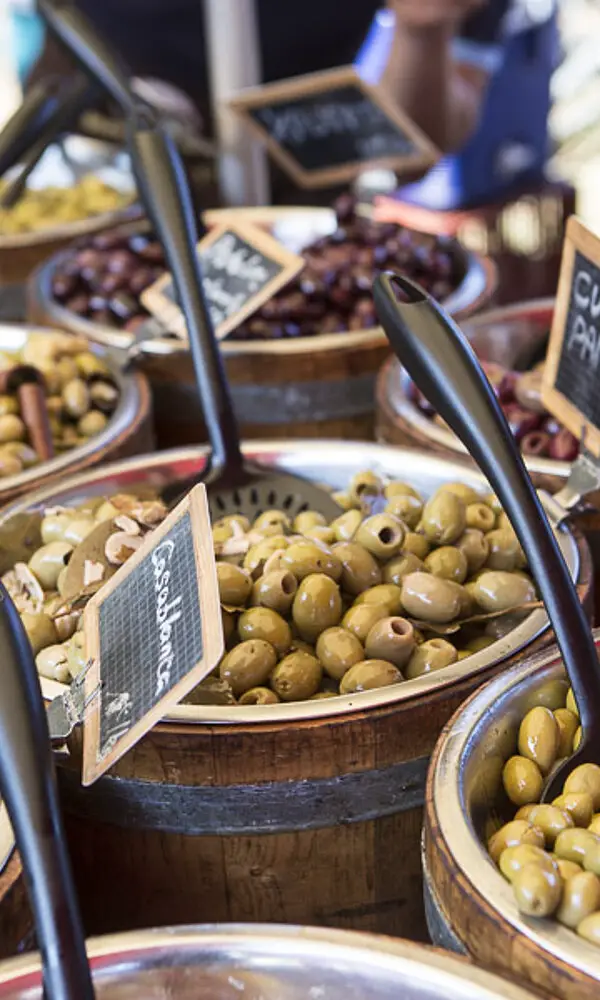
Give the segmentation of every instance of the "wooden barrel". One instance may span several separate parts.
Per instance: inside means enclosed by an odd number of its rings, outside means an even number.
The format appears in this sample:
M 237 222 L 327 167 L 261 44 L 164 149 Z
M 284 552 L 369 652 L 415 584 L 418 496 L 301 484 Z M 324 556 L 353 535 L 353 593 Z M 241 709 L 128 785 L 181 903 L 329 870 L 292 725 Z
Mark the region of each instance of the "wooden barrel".
M 373 439 L 374 427 L 374 399 L 376 374 L 389 353 L 388 341 L 380 328 L 359 331 L 292 338 L 278 341 L 236 341 L 229 338 L 221 344 L 238 420 L 244 438 L 328 438 Z M 159 338 L 144 344 L 138 363 L 152 384 L 158 446 L 164 448 L 204 441 L 205 436 L 190 355 L 172 340 Z M 37 271 L 29 284 L 27 314 L 32 321 L 49 323 L 73 331 L 106 345 L 126 350 L 131 336 L 77 317 L 51 298 L 52 277 L 63 259 L 60 254 Z M 228 221 L 232 216 L 271 228 L 297 250 L 335 227 L 334 213 L 328 209 L 240 209 L 206 213 L 207 225 Z M 457 268 L 463 277 L 445 306 L 459 319 L 470 315 L 486 305 L 495 288 L 495 269 L 489 261 L 468 253 L 456 245 Z
M 5 806 L 0 803 L 0 960 L 32 947 L 33 941 L 33 923 L 25 886 L 20 857 L 14 848 L 15 842 L 13 832 Z
M 423 851 L 429 929 L 435 944 L 461 952 L 485 967 L 526 980 L 536 988 L 562 1000 L 596 1000 L 600 986 L 600 950 L 555 921 L 524 918 L 517 909 L 511 888 L 488 856 L 483 843 L 485 822 L 499 807 L 502 763 L 514 752 L 519 722 L 535 702 L 536 691 L 544 684 L 565 674 L 556 646 L 537 657 L 527 656 L 520 664 L 490 682 L 461 707 L 445 729 L 433 753 L 427 783 Z M 596 630 L 596 645 L 600 653 L 600 630 Z
M 542 611 L 529 618 L 499 643 L 440 672 L 380 690 L 335 699 L 254 708 L 180 705 L 90 789 L 80 787 L 79 738 L 72 740 L 70 762 L 59 761 L 59 778 L 71 854 L 89 934 L 171 922 L 212 921 L 279 921 L 367 930 L 424 940 L 426 934 L 422 895 L 420 849 L 425 777 L 430 753 L 444 722 L 474 689 L 520 657 L 523 645 L 534 651 L 548 643 Z M 341 488 L 353 472 L 369 466 L 396 477 L 407 474 L 426 496 L 442 483 L 459 478 L 477 488 L 484 484 L 478 473 L 420 454 L 355 442 L 310 442 L 247 445 L 246 455 Z M 150 479 L 156 488 L 201 468 L 200 451 L 185 450 L 151 456 L 95 471 L 36 494 L 7 510 L 1 523 L 33 506 L 69 504 L 88 496 L 135 489 Z M 583 537 L 559 532 L 561 546 L 572 568 L 578 563 L 582 597 L 590 599 L 591 565 Z M 54 696 L 57 686 L 42 682 L 46 697 Z

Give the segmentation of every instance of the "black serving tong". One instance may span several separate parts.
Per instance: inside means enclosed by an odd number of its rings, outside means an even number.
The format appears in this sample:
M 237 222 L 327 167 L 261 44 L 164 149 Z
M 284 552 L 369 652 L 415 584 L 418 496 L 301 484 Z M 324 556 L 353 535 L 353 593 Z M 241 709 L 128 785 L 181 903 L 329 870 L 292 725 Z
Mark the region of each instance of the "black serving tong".
M 561 793 L 568 774 L 578 765 L 588 762 L 600 764 L 600 667 L 592 634 L 573 582 L 543 508 L 534 489 L 513 436 L 493 391 L 466 337 L 435 301 L 415 283 L 392 273 L 385 273 L 375 278 L 373 293 L 378 317 L 398 358 L 419 388 L 465 445 L 492 485 L 511 521 L 521 544 L 552 624 L 579 710 L 583 734 L 579 748 L 551 774 L 544 791 L 544 801 L 551 801 Z
M 0 583 L 0 726 L 2 749 L 0 756 L 0 790 L 9 812 L 22 862 L 30 901 L 33 909 L 37 939 L 42 958 L 45 1000 L 93 1000 L 94 994 L 75 889 L 68 857 L 59 806 L 46 715 L 31 647 L 17 611 L 4 587 Z
M 203 289 L 200 263 L 195 249 L 198 236 L 192 199 L 182 160 L 174 142 L 163 130 L 152 109 L 137 97 L 129 85 L 128 74 L 80 12 L 55 0 L 42 0 L 40 7 L 52 29 L 79 61 L 120 103 L 125 113 L 130 153 L 139 192 L 164 249 L 180 304 L 186 319 L 189 343 L 199 393 L 211 444 L 211 454 L 202 473 L 184 483 L 172 483 L 163 490 L 163 499 L 173 506 L 199 481 L 207 486 L 212 518 L 236 512 L 245 514 L 251 521 L 266 508 L 280 508 L 292 516 L 304 509 L 315 509 L 331 520 L 341 511 L 328 492 L 299 477 L 272 470 L 245 459 L 242 453 L 230 392 Z

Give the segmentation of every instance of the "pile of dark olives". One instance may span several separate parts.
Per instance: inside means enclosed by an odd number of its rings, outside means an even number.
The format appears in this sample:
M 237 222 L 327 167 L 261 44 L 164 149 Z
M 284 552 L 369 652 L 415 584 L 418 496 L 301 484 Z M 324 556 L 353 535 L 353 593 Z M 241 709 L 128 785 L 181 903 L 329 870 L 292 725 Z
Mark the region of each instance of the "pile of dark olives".
M 336 205 L 338 228 L 331 235 L 319 239 L 304 250 L 306 265 L 298 277 L 272 298 L 254 315 L 231 334 L 231 339 L 266 340 L 367 329 L 378 325 L 370 292 L 375 271 L 392 268 L 416 280 L 437 298 L 443 301 L 463 278 L 461 267 L 449 245 L 437 237 L 419 234 L 393 224 L 373 223 L 356 215 L 353 199 L 345 195 Z M 139 296 L 164 273 L 166 264 L 161 245 L 149 234 L 122 227 L 78 242 L 53 277 L 52 292 L 55 299 L 75 314 L 102 325 L 134 332 L 148 316 Z
M 485 648 L 513 627 L 537 596 L 516 537 L 494 495 L 483 496 L 462 483 L 448 483 L 427 500 L 406 482 L 386 481 L 371 471 L 356 474 L 345 493 L 335 494 L 343 512 L 329 524 L 319 512 L 308 510 L 291 519 L 281 510 L 266 510 L 251 524 L 241 515 L 226 516 L 212 525 L 226 652 L 208 684 L 218 704 L 263 705 L 349 695 L 407 681 L 443 669 Z M 92 500 L 76 508 L 51 508 L 41 519 L 41 543 L 27 564 L 18 564 L 2 578 L 19 608 L 42 675 L 65 682 L 82 667 L 81 613 L 87 596 L 97 590 L 142 543 L 143 536 L 167 515 L 163 503 L 122 495 Z M 206 684 L 191 700 L 210 700 Z
M 579 745 L 581 730 L 576 702 L 566 680 L 558 680 L 543 685 L 537 693 L 536 703 L 523 718 L 518 731 L 516 753 L 505 762 L 502 774 L 504 791 L 513 808 L 518 807 L 513 818 L 491 834 L 488 841 L 489 854 L 512 886 L 518 908 L 526 915 L 536 917 L 552 917 L 593 944 L 600 945 L 600 766 L 588 762 L 577 767 L 567 777 L 562 794 L 551 803 L 541 803 L 545 780 L 556 761 L 571 755 Z
M 564 427 L 546 410 L 541 397 L 544 362 L 528 372 L 513 371 L 495 363 L 481 362 L 503 410 L 512 432 L 525 456 L 551 459 L 563 462 L 573 462 L 579 453 L 579 440 Z M 415 385 L 411 384 L 411 396 L 421 411 L 435 421 L 445 425 L 426 398 Z

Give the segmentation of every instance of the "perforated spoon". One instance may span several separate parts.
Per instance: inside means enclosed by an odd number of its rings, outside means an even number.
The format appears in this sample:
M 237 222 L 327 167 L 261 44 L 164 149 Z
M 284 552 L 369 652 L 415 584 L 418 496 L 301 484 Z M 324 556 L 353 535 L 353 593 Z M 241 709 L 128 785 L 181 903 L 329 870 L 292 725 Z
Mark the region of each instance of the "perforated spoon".
M 51 1000 L 93 1000 L 94 995 L 77 900 L 67 853 L 55 781 L 46 716 L 32 650 L 19 615 L 4 586 L 0 582 L 0 728 L 2 751 L 0 755 L 0 791 L 8 809 L 23 864 L 29 897 L 34 913 L 37 940 L 42 956 L 45 996 Z
M 398 358 L 419 388 L 465 445 L 492 485 L 511 521 L 525 554 L 549 616 L 577 702 L 583 734 L 579 748 L 551 774 L 544 791 L 544 801 L 551 801 L 561 793 L 568 774 L 578 765 L 588 762 L 600 764 L 600 668 L 591 630 L 553 532 L 526 470 L 519 450 L 494 393 L 466 337 L 435 301 L 414 283 L 391 272 L 376 277 L 373 292 L 378 317 Z

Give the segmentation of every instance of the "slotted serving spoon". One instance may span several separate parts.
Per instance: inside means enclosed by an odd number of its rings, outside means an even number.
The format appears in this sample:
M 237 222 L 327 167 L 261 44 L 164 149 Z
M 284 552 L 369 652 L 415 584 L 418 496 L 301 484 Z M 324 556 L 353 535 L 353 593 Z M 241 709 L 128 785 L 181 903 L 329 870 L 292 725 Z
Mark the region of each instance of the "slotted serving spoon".
M 163 500 L 173 507 L 198 481 L 206 484 L 212 519 L 235 512 L 246 515 L 251 521 L 266 508 L 280 508 L 291 516 L 309 508 L 319 510 L 329 521 L 342 512 L 331 495 L 303 478 L 263 467 L 243 457 L 231 396 L 203 287 L 200 263 L 195 249 L 198 237 L 192 198 L 182 159 L 173 141 L 163 130 L 154 113 L 131 89 L 127 70 L 119 64 L 107 44 L 80 12 L 58 0 L 43 0 L 41 8 L 51 27 L 79 61 L 119 102 L 126 116 L 128 141 L 139 192 L 164 249 L 186 323 L 197 386 L 211 444 L 211 454 L 202 473 L 184 483 L 174 483 L 163 490 Z
M 29 898 L 33 908 L 38 945 L 42 955 L 44 990 L 46 1000 L 93 1000 L 94 995 L 77 901 L 65 841 L 51 756 L 49 732 L 37 673 L 30 644 L 15 606 L 0 582 L 0 729 L 2 740 L 0 759 L 0 791 L 8 809 L 23 864 Z
M 494 393 L 466 337 L 435 301 L 417 285 L 403 277 L 388 272 L 377 277 L 372 288 L 378 317 L 398 358 L 419 388 L 466 446 L 497 494 L 514 527 L 547 610 L 578 705 L 583 734 L 579 748 L 551 774 L 544 790 L 543 801 L 551 801 L 561 793 L 568 774 L 578 765 L 589 762 L 600 764 L 600 669 L 593 637 L 575 588 L 543 508 L 534 489 L 515 441 Z

